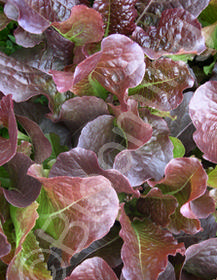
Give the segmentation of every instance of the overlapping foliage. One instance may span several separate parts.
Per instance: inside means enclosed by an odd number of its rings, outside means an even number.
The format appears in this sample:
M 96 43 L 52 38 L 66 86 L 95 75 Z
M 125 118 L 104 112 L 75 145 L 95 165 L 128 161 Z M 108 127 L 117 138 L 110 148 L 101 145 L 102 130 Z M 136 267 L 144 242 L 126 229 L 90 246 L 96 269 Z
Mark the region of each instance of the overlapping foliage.
M 9 38 L 14 46 L 10 52 L 0 53 L 0 215 L 0 278 L 10 280 L 48 279 L 52 280 L 90 279 L 121 280 L 212 279 L 217 278 L 216 221 L 217 154 L 216 138 L 217 124 L 217 73 L 216 69 L 217 53 L 217 4 L 215 0 L 192 1 L 126 0 L 109 1 L 105 0 L 30 1 L 7 0 L 1 2 L 0 27 L 3 33 L 8 23 L 15 29 Z

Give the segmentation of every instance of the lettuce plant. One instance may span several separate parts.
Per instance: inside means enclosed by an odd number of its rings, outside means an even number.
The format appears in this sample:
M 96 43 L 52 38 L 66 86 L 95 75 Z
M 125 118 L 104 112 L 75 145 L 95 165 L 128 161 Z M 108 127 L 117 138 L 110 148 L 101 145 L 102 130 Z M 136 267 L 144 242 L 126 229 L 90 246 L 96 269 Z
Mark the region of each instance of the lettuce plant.
M 0 272 L 1 279 L 14 280 L 65 280 L 78 279 L 95 280 L 99 279 L 124 280 L 182 280 L 193 279 L 197 280 L 217 278 L 216 202 L 217 198 L 217 148 L 216 144 L 217 112 L 216 52 L 217 48 L 217 2 L 206 0 L 175 1 L 145 0 L 82 0 L 50 1 L 5 0 L 0 2 L 0 36 L 8 36 L 13 46 L 9 51 L 3 47 L 0 56 Z

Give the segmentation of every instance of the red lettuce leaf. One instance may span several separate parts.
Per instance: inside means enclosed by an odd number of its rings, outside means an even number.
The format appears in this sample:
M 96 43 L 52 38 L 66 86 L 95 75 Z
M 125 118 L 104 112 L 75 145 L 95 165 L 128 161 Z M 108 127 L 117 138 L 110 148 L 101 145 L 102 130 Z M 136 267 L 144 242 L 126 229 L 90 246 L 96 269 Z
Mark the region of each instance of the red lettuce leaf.
M 101 47 L 101 51 L 89 57 L 78 65 L 75 70 L 72 90 L 76 95 L 86 94 L 84 90 L 91 87 L 89 80 L 97 81 L 99 83 L 107 90 L 116 95 L 121 103 L 124 104 L 128 88 L 137 86 L 142 80 L 145 70 L 144 55 L 141 48 L 134 42 L 126 36 L 118 34 L 113 34 L 102 40 Z
M 142 16 L 139 17 L 139 23 L 142 24 L 140 23 L 155 25 L 160 17 L 161 17 L 162 12 L 165 10 L 176 8 L 184 9 L 185 10 L 192 14 L 196 19 L 199 15 L 205 8 L 209 3 L 209 0 L 192 0 L 188 1 L 184 0 L 155 0 L 151 1 L 145 0 L 138 0 L 136 4 L 137 9 Z
M 180 242 L 184 242 L 186 248 L 187 248 L 192 245 L 211 238 L 215 238 L 216 236 L 217 228 L 217 224 L 213 215 L 209 215 L 206 219 L 202 219 L 200 220 L 203 231 L 201 231 L 194 235 L 187 234 L 183 232 L 182 232 L 174 237 Z
M 13 100 L 17 102 L 22 102 L 27 100 L 33 96 L 41 94 L 48 95 L 53 95 L 56 93 L 56 89 L 51 77 L 48 75 L 34 68 L 24 64 L 18 61 L 11 57 L 6 56 L 5 54 L 1 53 L 0 56 L 0 69 L 1 73 L 0 82 L 0 89 L 5 95 L 12 94 Z
M 164 271 L 167 265 L 168 260 L 168 255 L 174 255 L 179 252 L 179 253 L 184 254 L 185 249 L 183 243 L 178 244 L 170 232 L 161 228 L 153 223 L 148 219 L 144 219 L 143 221 L 135 220 L 131 223 L 127 215 L 125 214 L 123 205 L 122 205 L 120 221 L 122 228 L 120 232 L 120 235 L 124 241 L 121 253 L 124 265 L 122 272 L 124 277 L 128 280 L 140 279 L 142 280 L 153 279 L 157 279 L 160 272 Z
M 58 90 L 58 91 L 62 93 L 67 91 L 70 90 L 72 91 L 72 87 L 74 74 L 72 72 L 68 71 L 62 71 L 50 70 L 49 72 L 52 76 Z M 84 94 L 77 94 L 80 95 L 92 95 L 90 94 L 89 93 L 89 88 L 90 87 L 86 88 Z
M 161 191 L 157 188 L 152 188 L 147 195 L 143 195 L 138 199 L 137 204 L 137 210 L 144 215 L 144 217 L 150 218 L 156 225 L 162 225 L 160 226 L 165 227 L 169 224 L 170 220 L 169 217 L 175 210 L 178 205 L 177 201 L 175 197 L 170 195 L 163 195 Z
M 78 177 L 85 177 L 92 176 L 101 175 L 108 179 L 117 193 L 125 192 L 126 193 L 133 194 L 138 196 L 139 192 L 133 189 L 130 184 L 128 180 L 122 174 L 116 170 L 112 169 L 106 171 L 100 168 L 98 162 L 96 155 L 94 152 L 77 147 L 73 149 L 68 152 L 62 153 L 58 156 L 56 162 L 52 167 L 49 173 L 49 178 L 61 176 Z
M 44 135 L 42 131 L 38 125 L 34 122 L 28 118 L 23 116 L 17 115 L 17 119 L 22 126 L 30 137 L 32 141 L 34 149 L 34 161 L 37 163 L 41 163 L 51 155 L 52 149 L 51 145 L 49 141 Z
M 38 208 L 38 204 L 35 202 L 29 206 L 25 208 L 11 208 L 11 216 L 15 227 L 16 241 L 16 250 L 13 258 L 10 263 L 8 267 L 7 274 L 7 279 L 27 280 L 36 277 L 40 280 L 50 280 L 52 279 L 47 270 L 46 267 L 42 250 L 41 250 L 37 241 L 32 231 L 31 230 L 35 225 L 38 214 L 36 210 Z
M 216 96 L 217 90 L 217 81 L 211 81 L 204 84 L 197 89 L 189 104 L 189 110 L 190 116 L 196 129 L 196 131 L 193 136 L 194 140 L 199 148 L 204 154 L 203 157 L 208 160 L 212 162 L 217 163 L 217 152 L 216 139 L 216 135 L 215 130 L 216 132 L 217 110 L 217 100 Z
M 194 234 L 201 230 L 199 218 L 203 215 L 207 217 L 214 210 L 212 202 L 209 206 L 206 202 L 207 198 L 209 203 L 211 199 L 207 196 L 203 197 L 206 191 L 207 175 L 201 164 L 198 159 L 194 158 L 177 158 L 170 161 L 165 170 L 165 178 L 157 182 L 149 181 L 150 186 L 157 186 L 165 194 L 171 194 L 175 196 L 180 206 L 176 209 L 175 213 L 170 216 L 171 221 L 169 227 L 170 230 L 175 233 L 178 233 L 182 230 L 187 233 Z M 198 204 L 194 205 L 195 200 L 200 198 L 200 200 L 203 196 L 202 202 L 200 206 L 200 210 L 198 210 Z
M 169 261 L 165 270 L 159 274 L 158 280 L 176 280 L 174 269 L 173 265 L 172 265 Z
M 6 168 L 9 174 L 12 186 L 11 185 L 11 189 L 3 189 L 4 195 L 8 202 L 17 207 L 26 207 L 36 200 L 40 192 L 41 188 L 41 184 L 35 179 L 27 175 L 27 171 L 29 167 L 34 163 L 30 158 L 23 154 L 18 153 L 6 164 Z
M 104 28 L 106 32 L 106 34 L 118 33 L 126 35 L 131 35 L 134 30 L 136 26 L 135 21 L 137 14 L 135 7 L 135 5 L 137 1 L 136 0 L 132 0 L 128 1 L 122 0 L 111 1 L 107 0 L 95 0 L 94 3 L 93 8 L 102 14 L 103 19 L 104 23 Z
M 82 97 L 71 98 L 64 103 L 63 102 L 62 107 L 60 113 L 60 121 L 64 121 L 65 124 L 72 132 L 73 133 L 77 130 L 81 128 L 88 122 L 93 120 L 99 116 L 101 115 L 105 115 L 109 113 L 108 111 L 107 104 L 101 99 L 94 96 L 84 96 Z
M 145 54 L 151 59 L 157 59 L 163 55 L 174 54 L 192 53 L 199 54 L 203 52 L 206 48 L 204 39 L 201 32 L 201 26 L 198 20 L 188 12 L 182 9 L 170 9 L 164 11 L 159 22 L 157 27 L 153 26 L 149 27 L 146 32 L 141 27 L 137 27 L 133 34 L 133 39 L 141 45 L 143 49 Z
M 22 28 L 18 26 L 16 30 L 14 32 L 14 36 L 17 44 L 23 46 L 25 48 L 32 48 L 37 45 L 41 43 L 43 41 L 44 37 L 44 35 L 42 34 L 33 34 L 26 31 Z
M 70 16 L 66 21 L 58 22 L 53 22 L 52 24 L 63 36 L 76 44 L 76 46 L 84 45 L 90 43 L 101 41 L 104 34 L 102 17 L 97 11 L 84 5 L 77 5 L 72 8 Z
M 0 125 L 7 128 L 8 130 L 9 135 L 9 139 L 4 138 L 0 136 L 0 149 L 1 155 L 0 162 L 0 166 L 4 164 L 10 160 L 15 155 L 17 147 L 17 126 L 13 108 L 13 102 L 10 94 L 6 96 L 1 99 L 0 108 Z
M 61 70 L 67 65 L 71 64 L 73 61 L 73 54 L 74 44 L 65 38 L 52 28 L 48 28 L 43 34 L 43 38 L 41 35 L 41 43 L 33 48 L 30 48 L 30 45 L 34 45 L 37 41 L 39 43 L 40 39 L 38 35 L 29 33 L 25 31 L 19 31 L 20 29 L 15 31 L 16 42 L 21 45 L 25 44 L 25 47 L 28 45 L 28 48 L 23 48 L 20 49 L 11 55 L 19 61 L 37 69 L 47 73 L 51 70 Z M 18 30 L 19 32 L 17 35 Z
M 29 2 L 26 0 L 21 1 L 17 0 L 8 0 L 5 5 L 4 11 L 8 18 L 18 21 L 19 25 L 25 30 L 31 33 L 38 34 L 43 32 L 50 26 L 51 22 L 58 21 L 62 21 L 67 19 L 70 15 L 71 8 L 75 5 L 81 2 L 78 0 L 68 0 L 64 1 L 64 3 L 57 0 L 53 0 L 51 3 L 49 0 L 43 0 L 39 2 L 36 0 Z
M 62 254 L 63 260 L 69 262 L 70 258 L 75 254 L 86 248 L 94 241 L 101 238 L 107 234 L 114 223 L 118 213 L 119 201 L 116 193 L 108 179 L 101 176 L 96 176 L 85 178 L 63 176 L 50 178 L 41 177 L 42 171 L 40 165 L 32 165 L 29 169 L 28 174 L 39 180 L 43 184 L 44 188 L 40 201 L 39 216 L 38 225 L 41 230 L 40 238 L 46 241 L 56 247 L 62 249 Z
M 128 178 L 132 186 L 139 186 L 147 180 L 151 178 L 162 178 L 164 174 L 164 170 L 167 164 L 173 157 L 173 146 L 169 138 L 169 131 L 167 125 L 165 121 L 159 117 L 152 115 L 146 110 L 141 110 L 140 113 L 144 121 L 148 123 L 152 126 L 153 132 L 151 139 L 142 147 L 134 151 L 129 150 L 125 150 L 121 152 L 116 156 L 114 164 L 114 169 L 118 170 Z
M 135 100 L 129 99 L 127 101 L 127 110 L 122 110 L 121 106 L 112 106 L 115 115 L 118 127 L 119 127 L 124 131 L 124 135 L 127 140 L 127 145 L 128 149 L 136 149 L 144 145 L 151 138 L 152 134 L 152 128 L 149 124 L 144 122 L 139 116 L 138 108 L 138 104 Z
M 114 161 L 114 158 L 118 152 L 126 148 L 119 143 L 118 134 L 116 130 L 114 130 L 114 117 L 110 115 L 103 115 L 98 117 L 92 121 L 88 122 L 84 128 L 82 129 L 81 134 L 78 141 L 78 147 L 83 148 L 87 150 L 90 150 L 96 153 L 99 161 L 99 165 L 104 169 L 111 169 Z
M 0 258 L 9 254 L 11 250 L 11 246 L 7 239 L 7 236 L 6 236 L 2 227 L 1 221 L 0 223 Z
M 152 62 L 147 60 L 146 61 L 146 70 L 144 78 L 141 84 L 135 88 L 129 90 L 129 93 L 134 95 L 132 97 L 147 106 L 156 108 L 160 110 L 166 111 L 170 111 L 176 108 L 182 101 L 183 97 L 182 93 L 184 89 L 192 87 L 194 83 L 194 79 L 191 75 L 187 66 L 184 62 L 180 61 L 174 61 L 168 58 L 163 58 Z
M 184 266 L 184 270 L 195 275 L 200 277 L 204 279 L 213 279 L 217 277 L 217 245 L 217 240 L 216 238 L 213 238 L 206 240 L 199 243 L 200 244 L 195 244 L 189 247 L 186 251 L 186 261 Z
M 112 280 L 118 280 L 118 279 L 114 272 L 104 260 L 98 257 L 93 257 L 95 258 L 88 259 L 86 260 L 81 264 L 77 267 L 73 271 L 69 277 L 65 278 L 65 280 L 86 280 L 84 279 L 93 280 L 101 279 Z

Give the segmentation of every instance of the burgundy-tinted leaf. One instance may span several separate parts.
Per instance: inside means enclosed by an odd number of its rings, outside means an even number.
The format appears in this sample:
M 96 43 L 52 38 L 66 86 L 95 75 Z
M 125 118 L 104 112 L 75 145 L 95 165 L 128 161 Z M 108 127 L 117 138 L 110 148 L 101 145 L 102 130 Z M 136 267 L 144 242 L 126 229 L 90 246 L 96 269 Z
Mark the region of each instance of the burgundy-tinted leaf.
M 57 22 L 51 23 L 63 36 L 76 44 L 77 46 L 100 41 L 104 35 L 103 24 L 102 16 L 95 10 L 84 5 L 77 5 L 72 8 L 70 16 L 66 21 L 61 22 Z
M 115 155 L 120 151 L 126 148 L 115 141 L 118 139 L 118 135 L 114 127 L 114 117 L 110 115 L 103 115 L 98 117 L 92 121 L 88 122 L 81 132 L 77 146 L 89 150 L 94 151 L 97 155 L 100 165 L 103 169 L 107 169 L 112 168 L 113 163 Z
M 6 255 L 9 254 L 10 250 L 11 252 L 11 247 L 10 243 L 8 243 L 7 237 L 4 233 L 1 222 L 0 223 L 0 258 L 1 258 Z
M 58 90 L 58 91 L 62 93 L 72 89 L 73 80 L 74 76 L 73 72 L 69 71 L 60 71 L 52 70 L 48 72 L 51 74 L 52 74 L 53 78 L 54 81 Z M 77 92 L 73 90 L 73 91 L 76 95 L 78 92 Z M 77 94 L 79 95 L 83 95 L 83 94 Z M 89 91 L 89 88 L 86 90 Z M 85 95 L 86 92 L 84 92 L 84 94 Z M 89 95 L 88 93 L 87 95 Z
M 116 156 L 114 164 L 114 169 L 116 169 L 126 176 L 129 180 L 132 186 L 139 186 L 147 180 L 151 178 L 162 178 L 164 174 L 164 170 L 167 164 L 173 157 L 173 146 L 168 137 L 169 133 L 168 127 L 165 121 L 159 117 L 152 115 L 146 110 L 141 110 L 141 116 L 144 121 L 148 123 L 152 126 L 153 132 L 151 139 L 142 147 L 134 151 L 126 150 L 122 151 Z
M 54 246 L 62 249 L 62 256 L 64 260 L 69 262 L 70 258 L 75 254 L 86 248 L 94 241 L 101 238 L 107 234 L 114 223 L 118 213 L 119 201 L 116 193 L 107 179 L 102 176 L 96 176 L 85 178 L 63 176 L 50 178 L 41 177 L 42 170 L 40 165 L 32 165 L 29 170 L 28 174 L 38 179 L 44 186 L 46 201 L 41 199 L 40 204 L 40 222 L 45 233 L 40 235 L 40 238 L 46 240 Z M 67 232 L 63 230 L 67 228 Z
M 88 78 L 91 73 L 91 79 L 98 82 L 107 90 L 116 95 L 121 103 L 124 103 L 128 88 L 137 86 L 142 80 L 145 70 L 144 55 L 141 48 L 134 42 L 126 36 L 118 34 L 113 34 L 102 40 L 101 47 L 101 51 L 89 57 L 77 66 L 75 71 L 72 91 L 79 96 L 79 91 L 90 87 Z
M 122 273 L 124 277 L 128 280 L 135 280 L 139 279 L 144 280 L 153 279 L 157 279 L 160 272 L 164 271 L 167 265 L 168 259 L 167 261 L 168 255 L 174 255 L 178 252 L 183 254 L 185 249 L 182 243 L 178 244 L 176 240 L 173 237 L 171 233 L 157 226 L 148 219 L 144 219 L 143 221 L 135 220 L 131 223 L 130 220 L 124 211 L 124 207 L 122 206 L 120 221 L 122 227 L 120 235 L 124 241 L 121 253 L 124 265 Z
M 63 103 L 60 113 L 60 121 L 64 121 L 66 125 L 72 132 L 73 133 L 77 130 L 81 128 L 88 122 L 93 120 L 99 116 L 104 115 L 109 113 L 108 111 L 107 104 L 101 99 L 94 96 L 82 96 L 84 97 L 80 97 L 72 98 Z
M 194 245 L 190 246 L 186 251 L 186 262 L 184 268 L 186 271 L 191 273 L 204 279 L 213 279 L 217 277 L 217 240 L 216 238 L 213 238 L 206 240 Z
M 146 70 L 144 78 L 141 84 L 134 89 L 130 89 L 129 93 L 133 94 L 133 98 L 141 102 L 146 106 L 153 107 L 165 111 L 170 111 L 174 109 L 182 102 L 183 96 L 182 92 L 185 89 L 193 86 L 194 80 L 189 71 L 187 66 L 184 62 L 180 61 L 174 61 L 168 58 L 163 58 L 152 62 L 147 60 L 146 61 Z
M 175 210 L 178 205 L 177 201 L 174 196 L 168 195 L 163 195 L 161 191 L 157 188 L 152 188 L 147 195 L 144 195 L 139 198 L 137 202 L 137 210 L 144 215 L 144 217 L 150 218 L 155 224 L 160 225 L 165 228 L 169 223 L 170 222 L 169 217 Z
M 29 48 L 31 43 L 32 46 L 39 41 L 41 35 L 32 34 L 25 31 L 21 31 L 17 34 L 18 31 L 16 29 L 15 34 L 16 40 L 18 44 L 21 44 L 18 39 L 22 41 L 22 44 L 28 45 L 29 47 L 20 49 L 15 52 L 12 56 L 16 58 L 19 61 L 35 68 L 42 71 L 47 73 L 51 70 L 61 70 L 67 65 L 72 63 L 73 57 L 73 52 L 74 44 L 60 35 L 57 31 L 52 28 L 48 28 L 43 34 L 43 36 L 41 39 L 42 43 L 34 48 Z
M 192 0 L 188 1 L 184 0 L 155 0 L 151 1 L 145 0 L 138 0 L 136 4 L 137 10 L 138 8 L 139 14 L 143 16 L 141 18 L 140 16 L 140 21 L 139 23 L 143 22 L 145 26 L 146 25 L 155 25 L 158 21 L 159 17 L 160 18 L 163 11 L 168 9 L 179 8 L 183 9 L 187 11 L 192 14 L 196 19 L 198 16 L 208 4 L 210 0 Z
M 106 34 L 119 33 L 126 35 L 131 35 L 134 30 L 136 26 L 135 21 L 137 14 L 135 7 L 135 5 L 137 1 L 135 0 L 127 0 L 129 1 L 121 0 L 112 1 L 104 0 L 95 0 L 94 3 L 93 8 L 97 10 L 100 14 L 102 14 L 104 25 L 104 29 L 106 30 Z
M 169 261 L 165 270 L 159 274 L 158 280 L 176 280 L 175 275 L 174 268 L 173 266 Z
M 188 153 L 193 150 L 196 146 L 194 141 L 193 140 L 193 133 L 195 130 L 194 126 L 191 119 L 189 115 L 189 103 L 192 97 L 193 93 L 193 92 L 189 91 L 184 94 L 184 97 L 182 103 L 174 110 L 170 112 L 171 117 L 176 117 L 176 119 L 166 118 L 166 121 L 170 130 L 170 132 L 171 136 L 176 137 L 181 140 L 182 143 L 185 147 L 186 153 Z
M 217 237 L 216 236 L 217 228 L 217 224 L 213 215 L 208 215 L 210 216 L 205 219 L 202 219 L 200 220 L 203 230 L 194 235 L 187 234 L 183 232 L 182 232 L 178 235 L 175 236 L 179 243 L 182 242 L 184 242 L 186 248 L 187 248 L 192 245 L 208 239 Z
M 0 125 L 7 128 L 8 130 L 9 135 L 9 139 L 4 138 L 0 136 L 0 151 L 1 155 L 0 162 L 0 166 L 6 163 L 7 162 L 15 155 L 17 147 L 17 126 L 15 117 L 13 109 L 13 102 L 11 96 L 11 95 L 4 97 L 1 99 L 0 108 Z
M 5 198 L 9 201 L 8 202 L 17 207 L 26 207 L 36 200 L 40 192 L 41 188 L 41 184 L 35 179 L 31 177 L 26 174 L 28 169 L 32 163 L 33 163 L 31 159 L 25 155 L 20 153 L 18 153 L 7 163 L 6 168 L 9 174 L 12 184 L 11 189 L 7 190 L 7 189 L 2 190 L 4 191 Z
M 29 2 L 26 0 L 21 1 L 17 0 L 9 0 L 4 7 L 4 11 L 8 18 L 18 21 L 19 25 L 25 30 L 31 33 L 39 34 L 46 30 L 50 26 L 51 22 L 57 21 L 61 21 L 65 20 L 70 16 L 71 8 L 75 5 L 81 2 L 78 0 L 67 0 L 63 2 L 62 1 L 54 0 L 51 2 L 48 0 L 44 0 L 40 1 L 36 0 Z
M 51 76 L 50 76 L 39 71 L 18 61 L 11 57 L 9 57 L 2 53 L 0 53 L 0 70 L 1 74 L 0 81 L 0 89 L 5 95 L 12 94 L 13 99 L 17 102 L 22 102 L 27 100 L 33 96 L 41 94 L 47 95 L 50 94 L 55 94 L 56 90 L 55 86 L 52 80 Z
M 100 60 L 93 74 L 93 79 L 95 79 L 109 91 L 115 94 L 122 101 L 125 95 L 128 88 L 137 86 L 142 80 L 145 70 L 144 55 L 141 48 L 137 44 L 127 37 L 119 34 L 111 35 L 103 40 L 101 46 L 102 55 Z
M 197 199 L 200 198 L 200 200 L 206 191 L 206 187 L 207 177 L 206 173 L 198 159 L 194 158 L 177 158 L 170 161 L 165 170 L 165 178 L 157 182 L 149 181 L 151 186 L 156 186 L 161 189 L 164 194 L 173 194 L 176 198 L 180 206 L 176 209 L 175 213 L 170 216 L 171 222 L 169 226 L 170 230 L 177 234 L 181 229 L 187 233 L 195 234 L 201 229 L 197 214 L 201 215 L 203 214 L 206 216 L 213 211 L 213 203 L 207 207 L 206 198 L 210 203 L 210 198 L 208 197 L 202 199 L 205 207 L 201 204 L 200 214 L 198 211 L 197 206 L 195 210 L 192 203 Z
M 212 81 L 204 84 L 197 89 L 189 104 L 189 112 L 194 125 L 196 127 L 196 131 L 193 136 L 194 140 L 199 148 L 204 154 L 203 157 L 208 160 L 212 162 L 217 163 L 217 157 L 216 134 L 217 108 L 217 100 L 216 96 L 217 90 L 217 81 Z
M 38 125 L 34 122 L 26 117 L 22 116 L 18 115 L 20 116 L 17 116 L 17 119 L 22 126 L 30 137 L 31 138 L 34 149 L 34 161 L 37 163 L 41 163 L 51 155 L 52 149 L 51 145 L 49 141 L 44 135 L 42 131 Z
M 205 194 L 194 200 L 190 202 L 190 203 L 188 206 L 198 218 L 202 219 L 207 218 L 210 213 L 214 213 L 215 209 L 215 205 L 214 201 L 210 195 L 208 189 Z
M 117 125 L 124 131 L 124 135 L 127 140 L 127 145 L 128 149 L 136 149 L 144 145 L 151 138 L 152 134 L 152 128 L 150 124 L 146 123 L 140 118 L 138 110 L 138 104 L 135 100 L 129 99 L 127 101 L 127 110 L 122 110 L 121 106 L 112 106 L 115 116 L 117 119 Z
M 18 27 L 14 32 L 14 34 L 16 41 L 17 44 L 23 46 L 25 48 L 31 48 L 37 45 L 42 42 L 44 38 L 43 34 L 33 34 L 26 31 L 20 27 Z
M 65 280 L 87 280 L 85 279 L 92 280 L 102 279 L 111 280 L 118 280 L 117 276 L 115 274 L 111 268 L 109 266 L 103 259 L 96 257 L 89 259 L 86 260 L 73 271 L 69 277 L 65 278 Z
M 163 11 L 161 18 L 157 27 L 153 26 L 149 27 L 147 31 L 145 31 L 141 28 L 137 27 L 133 34 L 134 40 L 140 44 L 143 48 L 145 54 L 151 59 L 157 59 L 163 55 L 174 54 L 193 53 L 198 54 L 202 53 L 206 48 L 204 39 L 201 33 L 201 26 L 198 20 L 188 12 L 182 9 L 171 9 Z
M 61 154 L 57 157 L 57 161 L 52 167 L 49 173 L 49 177 L 67 176 L 72 177 L 85 177 L 92 176 L 101 175 L 109 179 L 113 187 L 117 193 L 125 192 L 130 194 L 139 195 L 138 191 L 134 190 L 131 186 L 129 182 L 126 177 L 125 177 L 120 173 L 116 170 L 112 169 L 106 171 L 100 168 L 98 162 L 96 155 L 94 152 L 77 147 L 67 152 Z

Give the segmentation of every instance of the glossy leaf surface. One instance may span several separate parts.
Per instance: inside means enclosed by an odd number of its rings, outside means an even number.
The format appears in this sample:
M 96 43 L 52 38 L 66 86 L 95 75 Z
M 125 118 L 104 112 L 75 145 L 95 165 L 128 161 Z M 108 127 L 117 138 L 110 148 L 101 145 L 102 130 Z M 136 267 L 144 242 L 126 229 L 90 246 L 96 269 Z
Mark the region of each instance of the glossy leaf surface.
M 30 2 L 26 0 L 22 1 L 16 0 L 11 1 L 7 1 L 4 10 L 8 18 L 18 21 L 19 25 L 25 30 L 31 33 L 39 34 L 46 30 L 50 26 L 51 22 L 56 21 L 61 21 L 67 19 L 70 15 L 70 11 L 73 6 L 80 2 L 76 0 L 68 0 L 63 3 L 62 1 L 53 0 L 52 2 L 45 0 L 40 1 L 34 0 Z
M 206 48 L 204 40 L 201 33 L 201 26 L 197 19 L 188 12 L 182 9 L 170 9 L 163 12 L 157 27 L 151 27 L 146 31 L 139 27 L 137 27 L 133 34 L 133 39 L 141 45 L 143 49 L 145 54 L 151 59 L 156 59 L 162 56 L 162 55 L 175 54 L 191 53 L 198 54 L 202 53 Z
M 63 36 L 76 44 L 76 46 L 83 45 L 90 43 L 97 42 L 101 40 L 104 34 L 102 17 L 97 11 L 84 5 L 77 5 L 72 8 L 70 16 L 66 21 L 60 22 L 55 22 L 52 24 Z
M 129 91 L 133 98 L 137 100 L 146 106 L 152 107 L 161 110 L 166 111 L 170 111 L 174 109 L 182 102 L 183 96 L 183 90 L 189 87 L 192 87 L 194 83 L 194 80 L 190 73 L 188 68 L 184 62 L 180 61 L 174 61 L 168 58 L 163 58 L 152 62 L 147 60 L 146 61 L 146 70 L 144 78 L 141 84 L 135 88 Z
M 217 90 L 217 81 L 211 81 L 204 84 L 197 89 L 189 104 L 189 110 L 191 118 L 195 127 L 196 127 L 196 131 L 193 136 L 194 140 L 199 148 L 204 154 L 203 157 L 208 160 L 212 162 L 217 163 L 217 156 L 216 135 L 217 108 L 217 100 L 216 96 Z
M 120 173 L 116 170 L 113 169 L 105 170 L 99 167 L 99 164 L 95 153 L 89 150 L 86 150 L 78 147 L 73 149 L 68 152 L 62 153 L 58 156 L 56 163 L 52 167 L 49 173 L 49 177 L 67 176 L 76 177 L 85 177 L 92 176 L 101 175 L 108 179 L 117 193 L 125 192 L 126 193 L 131 193 L 136 195 L 140 194 L 132 188 L 128 180 Z
M 137 86 L 142 80 L 145 70 L 144 55 L 141 48 L 134 42 L 126 36 L 118 34 L 113 34 L 102 40 L 101 47 L 101 51 L 89 57 L 77 66 L 75 70 L 72 91 L 76 94 L 80 95 L 76 88 L 80 87 L 80 90 L 85 88 L 90 87 L 88 77 L 91 73 L 91 79 L 96 81 L 101 84 L 104 88 L 117 96 L 122 104 L 124 101 L 128 88 Z
M 132 186 L 138 186 L 147 180 L 151 178 L 162 178 L 164 174 L 164 170 L 167 164 L 173 156 L 173 146 L 168 137 L 169 131 L 167 126 L 164 120 L 156 116 L 151 115 L 147 110 L 141 110 L 141 116 L 145 122 L 149 123 L 152 126 L 153 132 L 151 139 L 142 147 L 134 151 L 128 150 L 124 150 L 116 156 L 114 164 L 114 168 L 118 170 L 128 178 Z
M 1 53 L 0 56 L 0 69 L 1 73 L 0 82 L 0 90 L 6 95 L 11 94 L 14 101 L 18 102 L 22 102 L 27 100 L 33 96 L 41 94 L 48 95 L 49 92 L 53 94 L 56 92 L 55 86 L 50 76 L 39 71 L 34 68 L 17 61 L 14 58 L 6 56 L 5 54 Z
M 69 277 L 65 278 L 65 280 L 83 280 L 87 279 L 92 280 L 102 279 L 111 280 L 119 280 L 113 271 L 103 259 L 96 257 L 90 259 L 86 260 L 81 264 L 73 271 Z
M 113 1 L 105 0 L 95 0 L 94 3 L 93 8 L 97 10 L 102 15 L 104 23 L 104 28 L 106 32 L 106 34 L 118 33 L 126 35 L 131 35 L 134 30 L 136 26 L 135 23 L 135 19 L 137 15 L 137 13 L 135 7 L 134 8 L 136 1 L 134 0 L 115 0 L 117 1 L 111 0 Z

